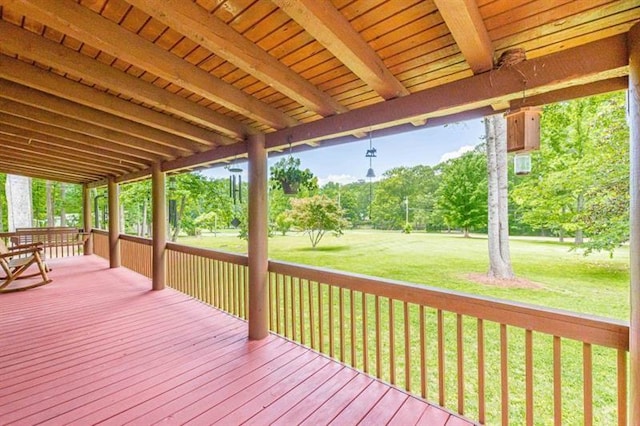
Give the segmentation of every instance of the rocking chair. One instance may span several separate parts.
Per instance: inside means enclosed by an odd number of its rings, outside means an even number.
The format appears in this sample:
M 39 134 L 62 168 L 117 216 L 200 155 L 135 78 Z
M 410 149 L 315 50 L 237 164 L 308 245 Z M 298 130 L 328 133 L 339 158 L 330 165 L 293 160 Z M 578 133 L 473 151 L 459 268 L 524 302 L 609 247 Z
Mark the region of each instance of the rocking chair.
M 13 246 L 9 249 L 0 238 L 0 266 L 4 271 L 5 277 L 0 279 L 0 293 L 4 293 L 30 289 L 50 283 L 52 280 L 47 277 L 47 268 L 41 257 L 41 253 L 43 249 L 42 243 L 37 243 Z M 30 277 L 42 276 L 42 280 L 34 282 L 30 280 L 22 285 L 13 282 L 18 279 L 30 278 Z M 26 275 L 22 274 L 34 263 L 38 266 L 39 272 Z

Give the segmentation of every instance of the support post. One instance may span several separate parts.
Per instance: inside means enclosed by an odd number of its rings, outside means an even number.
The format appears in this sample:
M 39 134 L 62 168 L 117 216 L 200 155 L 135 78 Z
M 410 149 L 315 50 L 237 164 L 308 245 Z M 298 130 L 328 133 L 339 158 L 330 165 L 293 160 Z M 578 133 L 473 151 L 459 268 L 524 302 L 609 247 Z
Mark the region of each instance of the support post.
M 118 185 L 113 178 L 110 178 L 108 182 L 108 198 L 109 228 L 109 252 L 110 268 L 116 268 L 121 266 L 121 262 L 119 238 L 119 232 L 120 228 L 119 223 L 119 202 Z
M 83 224 L 84 232 L 90 233 L 92 229 L 91 216 L 91 198 L 90 196 L 91 190 L 86 183 L 83 186 Z M 90 235 L 84 243 L 83 252 L 84 255 L 93 255 L 93 237 L 94 236 Z
M 165 286 L 165 276 L 166 272 L 165 263 L 165 255 L 167 228 L 166 223 L 166 203 L 165 180 L 165 173 L 162 172 L 160 163 L 155 163 L 152 167 L 152 224 L 153 228 L 152 233 L 152 290 L 162 290 Z
M 259 340 L 268 336 L 268 215 L 267 188 L 267 152 L 265 148 L 265 138 L 263 134 L 249 136 L 248 142 L 249 174 L 249 193 L 248 254 L 249 276 L 249 340 Z
M 630 398 L 629 425 L 640 426 L 640 420 L 640 359 L 640 24 L 635 24 L 628 33 L 629 71 L 629 85 L 628 100 L 630 135 L 630 260 L 630 346 L 629 350 L 630 358 Z

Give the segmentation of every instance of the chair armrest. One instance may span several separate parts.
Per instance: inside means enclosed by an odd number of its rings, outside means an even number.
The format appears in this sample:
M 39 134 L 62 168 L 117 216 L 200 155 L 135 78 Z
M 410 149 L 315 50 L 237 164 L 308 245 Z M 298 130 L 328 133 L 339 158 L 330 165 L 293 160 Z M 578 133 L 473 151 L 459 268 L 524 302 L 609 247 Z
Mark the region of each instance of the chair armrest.
M 40 248 L 33 248 L 29 249 L 26 249 L 13 251 L 8 253 L 0 254 L 0 258 L 8 258 L 21 255 L 24 254 L 33 254 L 43 250 Z
M 9 248 L 10 251 L 36 247 L 41 250 L 44 244 L 43 242 L 34 242 L 34 243 L 15 245 Z M 10 254 L 14 254 L 16 253 L 12 253 Z

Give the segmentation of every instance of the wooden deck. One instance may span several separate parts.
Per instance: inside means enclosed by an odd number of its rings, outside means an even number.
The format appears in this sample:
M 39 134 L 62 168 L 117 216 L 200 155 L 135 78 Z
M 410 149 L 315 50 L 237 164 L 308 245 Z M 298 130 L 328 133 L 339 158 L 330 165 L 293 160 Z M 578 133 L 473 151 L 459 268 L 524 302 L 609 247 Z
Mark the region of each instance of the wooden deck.
M 53 283 L 30 291 L 0 295 L 0 424 L 132 424 L 143 425 L 156 423 L 179 424 L 328 424 L 467 425 L 471 423 L 308 349 L 273 335 L 260 342 L 248 342 L 246 323 L 170 289 L 159 292 L 149 291 L 149 280 L 124 268 L 108 269 L 106 260 L 91 256 L 51 260 Z

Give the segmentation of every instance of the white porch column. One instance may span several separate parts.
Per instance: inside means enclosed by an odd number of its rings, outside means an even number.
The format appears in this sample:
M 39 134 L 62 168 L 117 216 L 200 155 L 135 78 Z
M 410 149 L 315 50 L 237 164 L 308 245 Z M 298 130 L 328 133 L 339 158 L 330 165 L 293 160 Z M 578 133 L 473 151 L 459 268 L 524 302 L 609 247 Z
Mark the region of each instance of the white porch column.
M 635 24 L 628 33 L 629 67 L 629 107 L 630 143 L 630 194 L 631 198 L 630 211 L 630 303 L 631 307 L 630 326 L 630 399 L 629 425 L 640 426 L 640 272 L 640 24 Z
M 248 142 L 249 166 L 249 203 L 248 250 L 249 280 L 249 340 L 259 340 L 268 336 L 268 213 L 267 186 L 267 152 L 265 148 L 265 138 L 263 134 L 249 136 Z
M 166 272 L 165 263 L 166 231 L 167 231 L 166 220 L 166 203 L 165 180 L 165 173 L 161 171 L 161 164 L 155 163 L 152 167 L 152 225 L 153 227 L 152 238 L 153 243 L 152 248 L 153 252 L 152 257 L 152 290 L 162 290 L 165 286 L 165 276 Z
M 121 262 L 119 238 L 119 232 L 120 228 L 119 223 L 119 202 L 118 185 L 113 178 L 110 178 L 108 182 L 108 193 L 109 227 L 109 252 L 110 268 L 121 267 Z

